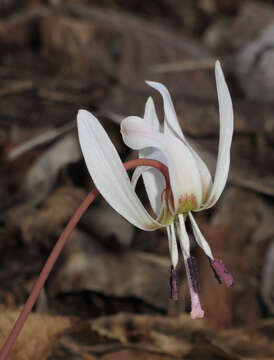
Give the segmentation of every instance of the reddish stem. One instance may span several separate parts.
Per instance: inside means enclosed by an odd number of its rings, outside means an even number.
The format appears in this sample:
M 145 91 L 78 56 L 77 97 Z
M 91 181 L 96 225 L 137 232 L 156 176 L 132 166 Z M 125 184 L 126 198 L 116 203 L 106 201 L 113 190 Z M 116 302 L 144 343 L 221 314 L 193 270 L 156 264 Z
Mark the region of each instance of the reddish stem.
M 167 166 L 160 162 L 156 160 L 150 159 L 134 159 L 136 160 L 131 160 L 124 163 L 126 170 L 131 170 L 129 169 L 135 168 L 139 166 L 148 166 L 153 167 L 157 169 L 162 173 L 165 178 L 166 186 L 166 188 L 170 188 L 170 183 L 169 172 Z
M 0 360 L 6 360 L 22 328 L 38 298 L 41 290 L 45 283 L 62 250 L 78 222 L 87 209 L 99 194 L 98 190 L 94 187 L 92 191 L 87 196 L 78 208 L 66 226 L 60 237 L 59 237 L 46 262 L 30 294 L 23 308 L 10 333 L 0 352 Z M 167 188 L 170 188 L 170 183 L 168 169 L 164 164 L 156 160 L 148 159 L 137 159 L 123 163 L 127 171 L 138 166 L 151 166 L 161 171 L 165 178 Z

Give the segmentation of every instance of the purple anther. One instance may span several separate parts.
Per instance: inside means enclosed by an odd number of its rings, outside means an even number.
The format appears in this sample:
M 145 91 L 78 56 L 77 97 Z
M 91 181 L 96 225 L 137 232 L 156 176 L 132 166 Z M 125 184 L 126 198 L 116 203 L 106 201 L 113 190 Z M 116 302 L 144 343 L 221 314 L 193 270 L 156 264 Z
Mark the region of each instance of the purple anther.
M 176 271 L 173 266 L 171 266 L 170 279 L 170 292 L 171 290 L 170 296 L 173 301 L 177 301 L 178 299 L 178 295 L 177 280 Z
M 220 284 L 222 284 L 222 281 L 216 271 L 212 264 L 212 262 L 215 260 L 212 260 L 212 259 L 208 257 L 209 262 L 212 270 L 214 274 L 215 278 L 218 282 Z
M 195 293 L 199 293 L 200 291 L 199 283 L 198 278 L 198 274 L 196 262 L 194 258 L 190 256 L 190 257 L 187 258 L 187 262 L 189 273 L 190 278 L 193 290 Z
M 219 283 L 223 283 L 228 287 L 232 286 L 234 282 L 232 275 L 229 273 L 221 259 L 209 259 L 210 263 L 211 266 L 216 278 L 217 279 Z

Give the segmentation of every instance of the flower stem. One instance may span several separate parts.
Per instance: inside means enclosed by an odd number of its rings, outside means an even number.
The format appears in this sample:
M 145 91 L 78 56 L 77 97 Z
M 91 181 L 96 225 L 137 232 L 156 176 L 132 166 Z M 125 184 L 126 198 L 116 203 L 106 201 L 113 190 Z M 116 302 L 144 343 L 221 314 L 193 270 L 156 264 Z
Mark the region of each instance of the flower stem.
M 156 160 L 151 159 L 147 159 L 141 158 L 142 159 L 137 159 L 128 161 L 124 163 L 126 170 L 131 170 L 129 169 L 135 168 L 139 166 L 148 166 L 153 167 L 160 171 L 165 178 L 166 185 L 166 189 L 170 189 L 170 180 L 168 168 L 162 163 Z
M 0 356 L 0 360 L 5 360 L 14 344 L 28 316 L 37 300 L 41 290 L 62 250 L 68 239 L 81 217 L 87 209 L 97 196 L 99 193 L 95 187 L 87 196 L 78 208 L 72 217 L 59 238 L 56 243 L 38 278 L 24 306 L 22 311 L 8 337 L 1 351 Z
M 22 328 L 38 298 L 41 290 L 45 283 L 62 250 L 63 248 L 80 219 L 87 209 L 99 194 L 99 191 L 94 187 L 81 204 L 76 211 L 66 226 L 60 237 L 59 237 L 40 274 L 24 306 L 0 352 L 0 360 L 6 360 Z M 170 183 L 168 169 L 164 164 L 156 160 L 148 159 L 137 159 L 123 163 L 127 171 L 138 166 L 151 166 L 161 171 L 165 178 L 167 187 L 170 188 Z

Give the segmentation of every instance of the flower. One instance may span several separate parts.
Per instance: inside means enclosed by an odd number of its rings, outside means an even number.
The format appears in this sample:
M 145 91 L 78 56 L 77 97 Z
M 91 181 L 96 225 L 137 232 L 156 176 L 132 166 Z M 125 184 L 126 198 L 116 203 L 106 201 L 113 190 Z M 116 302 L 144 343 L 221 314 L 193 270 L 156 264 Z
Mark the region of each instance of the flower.
M 209 244 L 205 239 L 193 217 L 192 212 L 203 210 L 213 206 L 219 198 L 227 181 L 230 161 L 230 152 L 233 130 L 233 112 L 231 99 L 220 64 L 217 60 L 215 67 L 215 73 L 219 105 L 220 119 L 220 134 L 218 155 L 215 176 L 213 182 L 207 166 L 187 141 L 180 127 L 170 95 L 165 86 L 156 82 L 147 82 L 147 84 L 159 91 L 163 99 L 165 118 L 162 132 L 152 98 L 147 101 L 143 118 L 132 116 L 125 118 L 121 124 L 121 132 L 125 144 L 131 148 L 139 151 L 139 158 L 158 160 L 168 167 L 170 182 L 170 188 L 168 188 L 163 175 L 150 166 L 140 166 L 134 171 L 131 182 L 117 152 L 100 123 L 93 115 L 84 110 L 80 110 L 78 114 L 78 126 L 80 145 L 90 174 L 97 188 L 113 208 L 130 222 L 141 229 L 149 231 L 165 227 L 167 231 L 172 266 L 171 271 L 171 279 L 172 299 L 177 300 L 176 267 L 179 259 L 176 236 L 177 232 L 184 259 L 191 299 L 192 308 L 191 313 L 191 318 L 199 318 L 205 316 L 199 300 L 199 289 L 198 278 L 195 260 L 190 254 L 190 242 L 185 226 L 186 218 L 190 219 L 195 239 L 208 257 L 212 268 L 218 281 L 223 282 L 228 286 L 232 285 L 233 280 L 221 260 L 214 259 Z M 156 216 L 156 220 L 150 216 L 135 193 L 135 187 L 140 176 L 142 176 L 151 206 Z

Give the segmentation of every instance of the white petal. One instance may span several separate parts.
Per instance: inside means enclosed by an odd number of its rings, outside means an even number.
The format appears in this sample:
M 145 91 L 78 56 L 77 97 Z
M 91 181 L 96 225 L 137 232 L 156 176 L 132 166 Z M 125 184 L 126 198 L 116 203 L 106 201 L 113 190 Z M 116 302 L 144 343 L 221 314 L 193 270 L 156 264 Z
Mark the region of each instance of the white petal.
M 142 174 L 147 194 L 150 201 L 151 206 L 155 214 L 159 214 L 161 207 L 161 196 L 162 192 L 165 188 L 165 180 L 162 174 L 154 168 L 150 167 L 142 168 L 144 167 L 140 167 L 135 169 L 132 179 L 132 181 L 137 182 L 140 175 Z M 150 96 L 147 101 L 145 106 L 144 121 L 152 128 L 156 131 L 160 131 L 160 125 L 153 100 Z M 147 148 L 139 150 L 139 158 L 147 158 L 157 160 L 165 164 L 165 158 L 161 154 L 161 152 L 153 148 Z
M 167 231 L 169 247 L 170 257 L 171 255 L 171 261 L 174 268 L 175 269 L 178 263 L 178 257 L 179 259 L 177 243 L 176 238 L 174 224 L 173 222 L 172 224 L 166 227 Z
M 163 191 L 166 187 L 165 179 L 161 172 L 151 167 L 143 166 L 136 168 L 132 176 L 131 180 L 134 187 L 134 189 L 140 176 L 142 175 L 147 194 L 152 208 L 156 216 L 160 214 L 159 213 L 161 208 L 161 201 L 162 203 L 161 196 Z M 160 151 L 151 149 L 151 148 L 140 150 L 140 158 L 147 158 L 157 160 L 165 164 L 165 159 Z
M 212 180 L 210 172 L 208 168 L 204 162 L 191 146 L 187 143 L 188 146 L 196 162 L 199 171 L 201 183 L 202 183 L 202 202 L 206 201 L 209 195 L 209 192 L 212 187 Z
M 171 97 L 167 88 L 162 84 L 157 82 L 147 81 L 146 82 L 147 84 L 155 89 L 159 91 L 162 96 L 164 105 L 165 119 L 164 127 L 165 129 L 165 133 L 171 135 L 175 136 L 181 139 L 184 139 L 184 136 L 180 127 L 174 107 Z
M 203 249 L 207 256 L 211 258 L 213 261 L 213 257 L 212 252 L 208 243 L 202 234 L 191 212 L 189 212 L 189 217 L 191 222 L 194 235 L 195 239 L 199 246 Z
M 125 169 L 116 150 L 105 131 L 97 119 L 90 113 L 84 110 L 78 111 L 77 121 L 80 145 L 83 153 L 88 170 L 97 188 L 109 204 L 119 213 L 130 222 L 136 226 L 144 230 L 152 230 L 160 226 L 147 212 L 138 198 L 130 182 L 129 178 Z
M 232 139 L 233 131 L 233 112 L 232 103 L 230 95 L 219 61 L 217 61 L 215 67 L 215 73 L 219 105 L 220 121 L 220 128 L 219 143 L 218 156 L 215 174 L 214 182 L 207 202 L 204 207 L 209 207 L 215 204 L 219 198 L 223 190 L 227 180 L 230 162 L 230 151 Z
M 178 217 L 179 219 L 179 224 L 178 228 L 179 240 L 184 258 L 184 259 L 188 259 L 186 258 L 190 257 L 190 244 L 189 237 L 186 230 L 184 216 L 180 214 Z
M 168 166 L 172 191 L 174 199 L 175 210 L 186 212 L 200 207 L 202 199 L 202 187 L 198 168 L 190 150 L 188 148 L 183 142 L 176 138 L 155 131 L 145 123 L 143 119 L 131 116 L 123 120 L 121 127 L 121 132 L 125 143 L 131 148 L 137 150 L 153 147 L 158 148 L 166 158 Z
M 149 97 L 146 103 L 145 108 L 144 119 L 154 130 L 159 131 L 160 131 L 160 123 L 156 112 L 154 103 L 152 98 L 150 97 Z
M 164 133 L 168 135 L 175 136 L 183 141 L 187 145 L 196 161 L 199 171 L 201 180 L 203 187 L 203 201 L 205 201 L 208 192 L 212 185 L 211 175 L 205 163 L 195 151 L 187 141 L 181 129 L 174 107 L 170 94 L 167 88 L 163 84 L 155 82 L 148 82 L 147 80 L 147 84 L 151 86 L 160 92 L 163 98 L 165 115 L 164 129 Z

